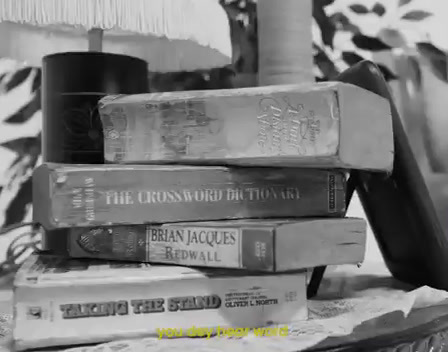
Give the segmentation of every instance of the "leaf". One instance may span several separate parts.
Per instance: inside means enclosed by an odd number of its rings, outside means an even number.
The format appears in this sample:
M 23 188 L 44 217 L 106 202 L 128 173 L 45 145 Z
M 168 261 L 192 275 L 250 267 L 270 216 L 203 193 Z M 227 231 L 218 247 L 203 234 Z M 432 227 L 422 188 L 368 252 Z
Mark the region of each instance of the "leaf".
M 420 67 L 420 65 L 417 58 L 413 56 L 408 56 L 407 59 L 410 70 L 412 73 L 412 77 L 415 81 L 416 86 L 420 89 L 421 89 L 422 85 L 422 75 Z
M 17 139 L 0 144 L 0 146 L 10 150 L 16 153 L 21 157 L 27 155 L 32 156 L 36 155 L 37 157 L 41 151 L 41 134 L 35 137 L 26 137 Z
M 322 42 L 331 48 L 333 48 L 333 42 L 334 36 L 336 32 L 336 26 L 327 16 L 322 6 L 319 6 L 315 3 L 313 7 L 313 17 L 320 29 L 321 33 Z
M 400 31 L 396 29 L 388 28 L 382 28 L 378 34 L 378 38 L 387 45 L 394 48 L 399 48 L 407 46 L 406 39 L 405 39 Z
M 433 14 L 426 11 L 420 10 L 414 10 L 416 11 L 411 11 L 405 14 L 400 18 L 404 20 L 415 21 L 420 21 L 425 19 L 433 15 Z
M 39 67 L 33 80 L 32 88 L 32 92 L 36 91 L 36 90 L 40 89 L 41 85 L 41 79 L 42 71 Z
M 320 70 L 324 76 L 322 80 L 326 81 L 334 79 L 339 73 L 335 65 L 321 48 L 316 45 L 313 45 L 313 48 L 316 52 L 313 57 L 314 61 L 314 64 L 317 65 Z
M 335 2 L 335 0 L 313 0 L 313 7 L 319 7 L 323 8 L 329 6 Z
M 314 6 L 325 7 L 330 5 L 334 3 L 335 0 L 314 0 L 313 4 Z
M 354 12 L 358 14 L 366 14 L 370 12 L 368 8 L 366 6 L 359 4 L 354 4 L 349 7 L 353 12 Z
M 441 80 L 448 83 L 448 63 L 447 54 L 434 46 L 432 43 L 421 42 L 416 44 L 419 53 L 429 61 L 432 72 Z
M 235 4 L 233 3 L 229 3 L 231 4 L 227 4 L 223 5 L 223 7 L 226 12 L 229 19 L 233 21 L 237 21 L 242 12 L 239 7 Z
M 37 137 L 28 137 L 15 140 L 10 142 L 4 143 L 0 145 L 11 150 L 15 151 L 18 155 L 8 168 L 8 172 L 9 178 L 7 186 L 10 187 L 15 183 L 17 179 L 23 179 L 29 172 L 35 168 L 36 164 L 41 153 L 41 133 Z
M 416 44 L 418 51 L 427 56 L 425 57 L 431 57 L 439 59 L 446 58 L 447 54 L 443 51 L 439 49 L 432 44 L 427 42 L 419 42 Z
M 381 4 L 376 2 L 371 11 L 381 17 L 382 16 L 384 15 L 386 11 L 385 7 Z
M 371 51 L 378 51 L 389 50 L 392 48 L 391 47 L 379 39 L 374 37 L 366 36 L 362 34 L 358 33 L 353 36 L 352 40 L 355 45 L 360 49 Z
M 8 92 L 12 90 L 20 85 L 28 78 L 31 73 L 33 69 L 34 68 L 28 67 L 16 71 L 12 77 L 5 85 L 6 92 Z
M 245 61 L 243 57 L 241 56 L 237 58 L 237 60 L 233 63 L 236 72 L 243 72 L 244 67 L 245 65 Z
M 349 18 L 344 14 L 340 12 L 337 12 L 330 16 L 329 19 L 335 26 L 337 30 L 341 30 L 350 32 L 355 34 L 361 32 L 359 27 L 350 22 Z
M 3 226 L 6 227 L 18 223 L 24 222 L 25 218 L 27 214 L 27 208 L 32 202 L 32 179 L 30 176 L 26 181 L 22 183 L 18 192 L 12 200 L 7 208 L 5 212 L 5 220 Z
M 386 81 L 390 82 L 389 81 L 398 79 L 398 76 L 394 73 L 387 67 L 385 65 L 379 64 L 377 63 L 378 68 L 379 68 L 383 75 Z
M 364 58 L 357 54 L 353 52 L 343 52 L 342 55 L 343 60 L 350 66 L 357 64 L 359 62 L 364 60 Z
M 404 6 L 412 2 L 412 0 L 400 0 L 398 5 L 399 7 Z
M 39 89 L 33 96 L 32 100 L 29 102 L 16 112 L 5 120 L 5 123 L 14 124 L 20 124 L 26 122 L 33 117 L 35 113 L 41 109 L 41 90 Z

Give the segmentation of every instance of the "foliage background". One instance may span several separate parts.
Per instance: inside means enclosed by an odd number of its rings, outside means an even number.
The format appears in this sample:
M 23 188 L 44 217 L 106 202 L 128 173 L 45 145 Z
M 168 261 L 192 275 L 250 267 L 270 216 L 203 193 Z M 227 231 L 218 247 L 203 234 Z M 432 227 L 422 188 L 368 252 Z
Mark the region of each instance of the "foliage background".
M 359 0 L 339 7 L 336 0 L 314 0 L 313 19 L 313 50 L 315 69 L 315 77 L 317 81 L 331 80 L 346 68 L 364 59 L 375 60 L 375 54 L 400 49 L 412 48 L 427 58 L 434 73 L 444 82 L 448 82 L 446 53 L 435 46 L 430 37 L 424 32 L 416 35 L 416 30 L 433 15 L 429 12 L 415 7 L 412 0 L 389 0 L 386 5 L 380 2 L 374 2 L 367 6 L 365 1 Z M 40 163 L 41 149 L 41 109 L 40 94 L 41 72 L 39 68 L 27 67 L 8 59 L 0 59 L 0 228 L 30 220 L 31 208 L 31 171 Z M 233 48 L 233 62 L 230 66 L 206 71 L 163 73 L 150 73 L 151 89 L 155 91 L 164 91 L 229 88 L 248 84 L 247 79 L 254 79 L 258 70 L 257 29 L 256 0 L 219 0 L 229 16 Z M 397 79 L 397 75 L 392 68 L 378 62 L 379 66 L 387 80 L 391 81 Z M 419 63 L 415 59 L 414 68 L 418 77 Z M 375 24 L 367 30 L 362 26 L 366 23 Z M 247 81 L 242 83 L 241 76 Z

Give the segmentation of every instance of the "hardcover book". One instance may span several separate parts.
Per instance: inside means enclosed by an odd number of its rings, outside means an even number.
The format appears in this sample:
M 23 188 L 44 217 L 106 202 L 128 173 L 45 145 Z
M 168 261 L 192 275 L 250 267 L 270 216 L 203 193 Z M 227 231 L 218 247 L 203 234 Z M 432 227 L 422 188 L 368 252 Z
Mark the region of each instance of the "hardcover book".
M 226 219 L 325 216 L 342 217 L 345 212 L 345 173 L 340 171 L 331 171 L 314 169 L 274 168 L 239 168 L 184 166 L 118 165 L 87 165 L 43 164 L 33 172 L 33 215 L 34 221 L 41 224 L 45 229 L 132 224 L 161 223 L 187 221 L 202 221 Z
M 394 147 L 390 106 L 387 100 L 362 88 L 339 82 L 320 83 L 219 90 L 160 93 L 120 96 L 106 96 L 98 105 L 104 132 L 105 160 L 111 163 L 186 163 L 219 165 L 308 167 L 327 168 L 360 169 L 388 171 L 392 169 Z
M 354 218 L 333 219 L 329 218 L 306 218 L 283 220 L 270 219 L 258 220 L 232 220 L 226 221 L 177 223 L 160 225 L 142 225 L 87 228 L 73 228 L 56 230 L 48 237 L 54 239 L 54 243 L 47 243 L 47 247 L 55 253 L 76 258 L 90 258 L 173 264 L 191 266 L 243 269 L 253 271 L 280 272 L 329 265 L 362 263 L 364 257 L 366 240 L 366 220 Z
M 294 320 L 307 319 L 305 272 L 271 275 L 250 275 L 221 270 L 205 271 L 176 266 L 152 266 L 148 264 L 74 260 L 40 254 L 29 257 L 16 275 L 14 298 L 14 338 L 16 350 L 76 344 L 84 344 L 147 336 L 158 336 L 160 329 L 168 328 L 186 331 L 194 326 L 203 329 L 211 334 L 221 327 L 244 328 L 265 326 L 269 324 L 286 324 Z

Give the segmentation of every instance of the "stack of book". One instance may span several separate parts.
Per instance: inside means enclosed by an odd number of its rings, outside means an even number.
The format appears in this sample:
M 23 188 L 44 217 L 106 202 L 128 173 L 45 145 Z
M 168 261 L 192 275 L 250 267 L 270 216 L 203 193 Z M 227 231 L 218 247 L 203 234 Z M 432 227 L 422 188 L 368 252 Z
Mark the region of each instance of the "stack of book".
M 194 327 L 203 332 L 225 327 L 248 328 L 279 324 L 307 318 L 306 270 L 314 267 L 363 262 L 367 224 L 364 219 L 346 218 L 346 180 L 350 169 L 390 172 L 393 161 L 392 119 L 388 102 L 375 94 L 348 84 L 334 82 L 304 85 L 263 87 L 234 90 L 200 91 L 106 97 L 100 102 L 99 111 L 104 131 L 105 165 L 44 164 L 35 170 L 33 177 L 34 218 L 46 231 L 50 253 L 34 254 L 21 268 L 15 280 L 15 323 L 14 336 L 17 349 L 101 342 L 115 339 L 155 335 L 167 330 L 175 337 Z

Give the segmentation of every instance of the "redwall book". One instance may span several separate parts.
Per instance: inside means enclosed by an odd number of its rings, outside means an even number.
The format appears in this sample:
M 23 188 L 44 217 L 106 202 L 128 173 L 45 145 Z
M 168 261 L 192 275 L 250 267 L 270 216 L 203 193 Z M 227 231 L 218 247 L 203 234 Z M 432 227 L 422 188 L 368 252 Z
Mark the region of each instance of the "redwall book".
M 279 272 L 329 265 L 361 263 L 364 258 L 366 239 L 366 223 L 365 219 L 349 218 L 334 219 L 330 218 L 307 218 L 299 219 L 228 220 L 224 221 L 179 223 L 159 225 L 142 225 L 87 228 L 74 228 L 54 230 L 47 237 L 46 247 L 56 253 L 77 258 L 90 258 L 171 264 L 191 266 L 239 269 L 254 271 Z
M 276 168 L 239 168 L 183 166 L 119 165 L 89 165 L 43 164 L 33 172 L 33 216 L 35 221 L 43 225 L 45 229 L 114 225 L 219 220 L 230 219 L 323 216 L 342 217 L 345 212 L 345 176 L 344 172 L 313 169 Z
M 269 324 L 286 324 L 295 320 L 307 319 L 306 292 L 306 276 L 304 272 L 272 275 L 237 274 L 240 272 L 218 270 L 206 271 L 176 266 L 152 266 L 148 264 L 76 260 L 40 254 L 29 257 L 17 274 L 14 284 L 14 334 L 15 350 L 67 345 L 95 343 L 113 340 L 150 336 L 158 336 L 158 329 L 169 327 L 186 331 L 194 325 L 215 332 L 220 327 L 245 328 L 265 326 Z

